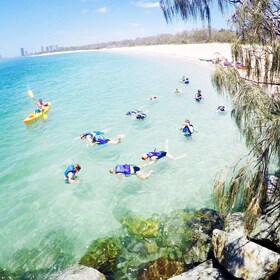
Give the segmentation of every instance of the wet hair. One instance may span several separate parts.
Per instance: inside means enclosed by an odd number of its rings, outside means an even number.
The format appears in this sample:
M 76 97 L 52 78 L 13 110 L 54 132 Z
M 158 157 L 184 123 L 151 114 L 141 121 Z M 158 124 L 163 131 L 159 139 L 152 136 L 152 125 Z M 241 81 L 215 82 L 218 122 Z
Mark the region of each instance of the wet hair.
M 81 170 L 81 166 L 79 164 L 75 164 L 75 170 L 76 168 L 79 172 Z
M 110 168 L 109 172 L 111 173 L 115 173 L 115 169 L 114 168 Z

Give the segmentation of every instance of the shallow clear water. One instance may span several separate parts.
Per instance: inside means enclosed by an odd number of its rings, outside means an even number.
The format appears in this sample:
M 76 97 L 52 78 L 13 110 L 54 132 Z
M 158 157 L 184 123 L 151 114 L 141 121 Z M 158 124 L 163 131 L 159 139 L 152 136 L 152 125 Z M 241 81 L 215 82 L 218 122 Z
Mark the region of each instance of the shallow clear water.
M 51 232 L 63 231 L 68 239 L 74 244 L 76 260 L 82 255 L 92 240 L 105 235 L 119 228 L 119 224 L 112 214 L 115 208 L 122 206 L 142 215 L 150 215 L 154 213 L 167 213 L 175 209 L 213 207 L 212 188 L 215 175 L 224 165 L 231 165 L 247 151 L 229 114 L 217 115 L 215 109 L 222 102 L 230 109 L 229 101 L 218 96 L 211 84 L 210 78 L 211 70 L 205 64 L 165 57 L 144 55 L 120 54 L 100 51 L 100 52 L 77 53 L 3 61 L 0 64 L 0 79 L 1 103 L 0 120 L 1 126 L 0 159 L 0 225 L 1 229 L 0 246 L 0 265 L 5 267 L 16 251 L 22 248 L 34 248 Z M 119 180 L 108 172 L 109 168 L 119 164 L 132 163 L 139 165 L 144 163 L 141 159 L 141 154 L 155 150 L 165 150 L 165 139 L 169 139 L 169 152 L 175 156 L 186 154 L 186 158 L 175 161 L 164 158 L 154 165 L 146 167 L 143 171 L 156 170 L 148 180 L 142 181 L 133 176 Z M 89 147 L 82 141 L 73 141 L 80 133 L 90 130 L 100 130 L 107 128 L 113 129 L 105 136 L 114 137 L 120 134 L 126 135 L 121 144 Z M 23 119 L 35 108 L 33 101 L 27 94 L 28 89 L 32 89 L 36 97 L 53 103 L 47 120 L 41 119 L 27 126 L 23 124 Z M 70 163 L 79 163 L 82 167 L 79 184 L 65 184 L 63 180 L 63 172 Z M 197 132 L 188 140 L 178 130 L 185 118 L 190 118 Z M 134 120 L 124 114 L 128 111 L 143 108 L 149 115 L 145 121 Z M 200 104 L 193 101 L 197 89 L 201 89 L 205 99 Z M 188 76 L 190 80 L 189 86 L 178 82 L 182 75 Z M 175 88 L 180 88 L 184 93 L 178 96 L 173 93 Z M 151 95 L 159 96 L 157 101 L 146 100 Z M 46 256 L 41 256 L 41 262 L 45 261 Z

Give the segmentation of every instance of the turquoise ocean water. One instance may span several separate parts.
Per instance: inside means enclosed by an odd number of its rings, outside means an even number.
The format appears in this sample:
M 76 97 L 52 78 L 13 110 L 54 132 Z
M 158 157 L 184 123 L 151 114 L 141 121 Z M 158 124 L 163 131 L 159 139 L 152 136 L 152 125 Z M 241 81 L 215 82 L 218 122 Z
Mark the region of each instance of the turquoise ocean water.
M 114 216 L 114 210 L 119 207 L 125 207 L 143 216 L 148 216 L 154 213 L 166 213 L 181 208 L 199 209 L 203 207 L 213 207 L 212 187 L 216 173 L 224 166 L 231 165 L 243 155 L 246 150 L 230 114 L 217 115 L 215 109 L 222 102 L 230 108 L 229 101 L 217 95 L 211 84 L 210 75 L 212 70 L 202 63 L 167 57 L 104 52 L 74 53 L 0 61 L 0 97 L 1 101 L 0 118 L 1 127 L 0 152 L 0 196 L 1 200 L 0 209 L 0 267 L 9 269 L 15 266 L 23 249 L 39 248 L 42 253 L 36 263 L 38 267 L 47 262 L 47 238 L 54 233 L 61 232 L 64 239 L 71 241 L 76 260 L 82 256 L 93 239 L 105 236 L 121 226 Z M 155 150 L 165 150 L 165 139 L 169 139 L 169 152 L 175 156 L 186 154 L 186 158 L 175 161 L 164 158 L 154 165 L 146 167 L 144 171 L 155 170 L 148 180 L 142 181 L 133 176 L 119 180 L 108 172 L 110 167 L 120 164 L 131 163 L 138 165 L 145 163 L 141 160 L 141 154 Z M 107 128 L 112 128 L 105 136 L 114 137 L 120 134 L 126 135 L 121 144 L 89 147 L 81 140 L 73 141 L 79 134 L 91 130 L 101 130 Z M 23 123 L 23 119 L 35 108 L 33 101 L 26 93 L 30 88 L 36 97 L 53 103 L 47 120 L 41 119 L 27 126 Z M 70 163 L 79 163 L 82 167 L 79 184 L 65 184 L 63 180 L 63 172 Z M 185 118 L 191 119 L 196 131 L 191 139 L 184 138 L 178 130 Z M 143 108 L 149 115 L 145 121 L 134 120 L 124 114 L 128 111 Z M 197 89 L 201 89 L 205 99 L 200 105 L 193 100 Z M 183 74 L 190 78 L 190 85 L 185 85 L 178 82 Z M 173 93 L 175 88 L 180 88 L 184 93 L 178 96 Z M 157 101 L 146 100 L 152 95 L 159 96 Z

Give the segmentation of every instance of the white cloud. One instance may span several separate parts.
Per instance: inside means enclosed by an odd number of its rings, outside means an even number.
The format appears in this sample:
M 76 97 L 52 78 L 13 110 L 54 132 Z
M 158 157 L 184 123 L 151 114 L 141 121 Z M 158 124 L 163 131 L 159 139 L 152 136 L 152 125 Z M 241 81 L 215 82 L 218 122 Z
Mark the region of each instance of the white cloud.
M 80 12 L 83 14 L 85 14 L 89 12 L 87 11 L 89 10 L 85 9 Z
M 131 23 L 132 27 L 137 27 L 141 26 L 137 23 L 132 23 L 132 25 Z
M 160 7 L 159 2 L 151 2 L 139 1 L 135 3 L 136 5 L 136 6 L 144 8 L 156 8 Z
M 97 8 L 96 12 L 101 13 L 106 13 L 108 11 L 106 7 L 102 7 L 98 9 Z

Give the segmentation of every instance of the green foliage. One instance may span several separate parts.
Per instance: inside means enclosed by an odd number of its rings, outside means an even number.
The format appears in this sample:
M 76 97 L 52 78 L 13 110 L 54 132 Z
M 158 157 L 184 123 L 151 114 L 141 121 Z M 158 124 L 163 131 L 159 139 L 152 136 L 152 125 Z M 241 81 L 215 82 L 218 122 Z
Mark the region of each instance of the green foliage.
M 225 179 L 217 178 L 214 187 L 214 191 L 216 203 L 219 209 L 224 213 L 231 211 L 236 207 L 240 210 L 246 210 L 245 220 L 247 223 L 248 229 L 252 227 L 253 223 L 259 213 L 266 195 L 266 176 L 271 165 L 278 161 L 278 168 L 280 165 L 280 109 L 280 101 L 279 97 L 270 94 L 256 84 L 241 77 L 237 70 L 228 68 L 223 69 L 219 66 L 212 77 L 212 81 L 217 90 L 222 93 L 228 93 L 232 100 L 233 105 L 232 116 L 235 120 L 238 127 L 245 140 L 246 144 L 250 150 L 246 162 L 238 171 L 233 173 L 231 180 L 227 183 Z

